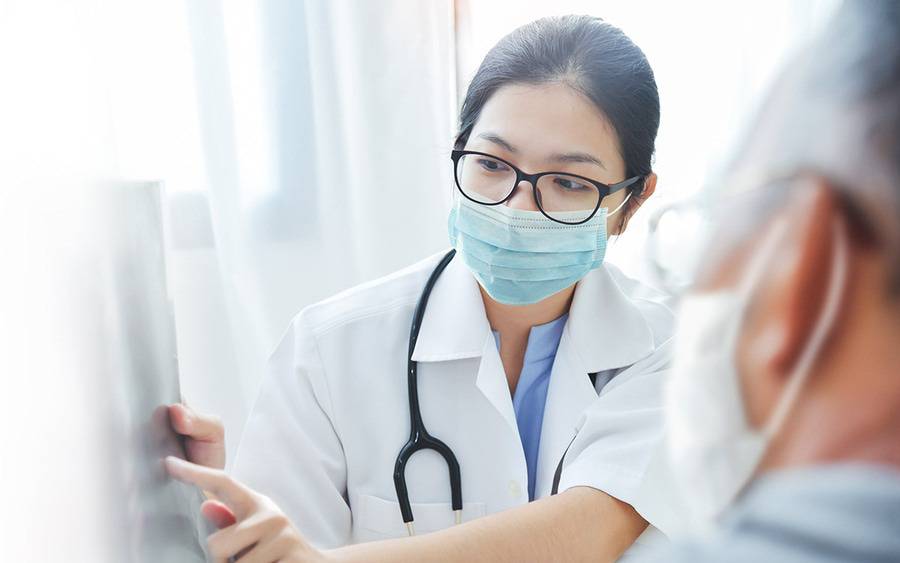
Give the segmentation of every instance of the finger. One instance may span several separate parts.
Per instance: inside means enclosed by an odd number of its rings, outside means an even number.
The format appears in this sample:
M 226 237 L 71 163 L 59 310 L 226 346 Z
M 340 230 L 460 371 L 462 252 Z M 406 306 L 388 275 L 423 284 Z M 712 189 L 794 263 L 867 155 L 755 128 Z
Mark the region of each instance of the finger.
M 177 403 L 169 406 L 169 415 L 173 428 L 179 433 L 190 437 L 195 440 L 209 442 L 224 442 L 224 427 L 219 416 L 200 414 L 183 404 Z
M 190 419 L 193 413 L 189 407 L 179 403 L 168 405 L 169 418 L 173 428 L 180 434 L 188 434 L 190 427 Z
M 212 493 L 229 508 L 233 511 L 239 521 L 245 518 L 256 508 L 256 497 L 253 491 L 230 477 L 224 471 L 201 466 L 169 455 L 165 460 L 166 469 L 173 478 L 183 482 L 192 484 Z
M 276 534 L 284 527 L 277 518 L 270 517 L 265 514 L 255 514 L 247 519 L 210 535 L 207 540 L 209 553 L 215 557 L 228 557 L 252 550 L 254 546 L 262 542 L 267 538 Z
M 201 514 L 214 525 L 218 530 L 235 524 L 237 520 L 232 510 L 223 503 L 216 500 L 207 500 L 201 506 Z
M 245 554 L 236 559 L 241 563 L 270 563 L 276 561 L 281 561 L 296 547 L 296 543 L 291 534 L 286 529 L 282 531 L 264 538 Z
M 214 563 L 232 563 L 238 560 L 254 546 L 249 546 L 251 547 L 244 550 L 233 556 L 219 557 L 213 557 L 211 553 L 207 552 L 210 560 Z

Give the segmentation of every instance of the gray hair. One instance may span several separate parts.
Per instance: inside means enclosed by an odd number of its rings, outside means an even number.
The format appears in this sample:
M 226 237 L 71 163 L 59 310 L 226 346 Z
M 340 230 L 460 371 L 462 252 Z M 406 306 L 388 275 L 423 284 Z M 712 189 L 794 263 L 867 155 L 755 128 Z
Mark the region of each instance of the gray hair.
M 807 169 L 821 173 L 834 181 L 850 205 L 861 214 L 868 228 L 892 249 L 894 266 L 893 289 L 900 291 L 900 2 L 893 0 L 855 0 L 845 2 L 822 32 L 782 74 L 766 101 L 732 168 L 736 178 L 775 176 Z

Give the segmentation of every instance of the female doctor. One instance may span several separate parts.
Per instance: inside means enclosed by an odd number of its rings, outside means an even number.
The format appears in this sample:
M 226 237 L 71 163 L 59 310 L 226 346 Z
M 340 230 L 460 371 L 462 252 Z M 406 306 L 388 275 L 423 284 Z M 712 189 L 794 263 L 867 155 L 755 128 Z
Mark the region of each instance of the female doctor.
M 595 17 L 544 18 L 515 30 L 490 50 L 467 91 L 452 159 L 457 196 L 447 224 L 454 254 L 443 252 L 385 278 L 355 288 L 301 311 L 274 353 L 239 446 L 231 477 L 208 467 L 225 465 L 217 425 L 181 406 L 171 409 L 174 428 L 188 437 L 190 464 L 169 458 L 167 468 L 177 478 L 195 483 L 217 496 L 203 511 L 223 528 L 208 538 L 209 552 L 220 560 L 242 553 L 241 561 L 392 560 L 528 561 L 616 559 L 625 552 L 634 559 L 661 534 L 657 517 L 663 510 L 644 478 L 661 431 L 659 387 L 665 368 L 673 317 L 651 292 L 603 261 L 608 235 L 622 235 L 632 214 L 656 189 L 651 163 L 659 119 L 659 101 L 653 73 L 643 53 L 618 29 Z M 412 535 L 410 539 L 344 546 Z

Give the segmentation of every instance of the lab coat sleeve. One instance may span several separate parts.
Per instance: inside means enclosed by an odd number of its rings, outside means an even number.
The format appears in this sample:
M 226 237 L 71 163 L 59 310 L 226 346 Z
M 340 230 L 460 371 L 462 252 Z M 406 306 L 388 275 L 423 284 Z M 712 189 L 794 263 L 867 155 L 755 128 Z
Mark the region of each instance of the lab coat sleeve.
M 302 313 L 294 321 L 271 357 L 256 400 L 244 430 L 232 470 L 235 479 L 270 498 L 280 507 L 303 536 L 318 548 L 332 548 L 350 543 L 351 515 L 346 497 L 346 463 L 341 443 L 333 424 L 331 399 L 313 333 L 306 327 Z
M 649 358 L 641 361 L 616 376 L 605 388 L 585 414 L 577 434 L 566 455 L 560 481 L 559 492 L 578 486 L 588 486 L 602 491 L 633 506 L 649 523 L 668 535 L 677 514 L 676 506 L 668 502 L 668 492 L 671 485 L 667 472 L 661 470 L 657 461 L 663 450 L 663 425 L 662 390 L 669 367 L 669 344 L 665 344 Z

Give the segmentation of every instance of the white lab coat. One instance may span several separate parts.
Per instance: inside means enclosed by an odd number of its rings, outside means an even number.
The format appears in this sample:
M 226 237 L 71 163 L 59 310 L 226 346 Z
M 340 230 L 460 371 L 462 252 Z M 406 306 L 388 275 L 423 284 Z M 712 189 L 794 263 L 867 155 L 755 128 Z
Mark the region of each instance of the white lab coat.
M 387 277 L 363 285 L 309 307 L 296 316 L 273 355 L 239 445 L 232 472 L 236 478 L 273 499 L 312 544 L 325 548 L 358 542 L 406 536 L 392 479 L 395 458 L 408 437 L 407 352 L 412 314 L 422 288 L 443 252 Z M 667 344 L 674 324 L 669 308 L 654 299 L 663 297 L 627 277 L 610 264 L 591 272 L 578 284 L 551 373 L 543 423 L 535 496 L 549 496 L 555 469 L 570 442 L 559 490 L 582 485 L 592 486 L 633 505 L 652 525 L 664 511 L 643 478 L 661 436 L 661 380 L 668 363 Z M 509 388 L 476 281 L 459 257 L 455 257 L 434 286 L 413 356 L 419 363 L 418 387 L 422 414 L 427 430 L 452 448 L 460 464 L 465 521 L 528 503 L 526 463 L 518 432 Z M 453 524 L 447 466 L 435 451 L 415 453 L 405 472 L 417 534 L 442 529 Z M 664 536 L 651 526 L 625 556 L 629 560 Z M 599 371 L 598 384 L 615 375 L 598 396 L 587 375 Z

